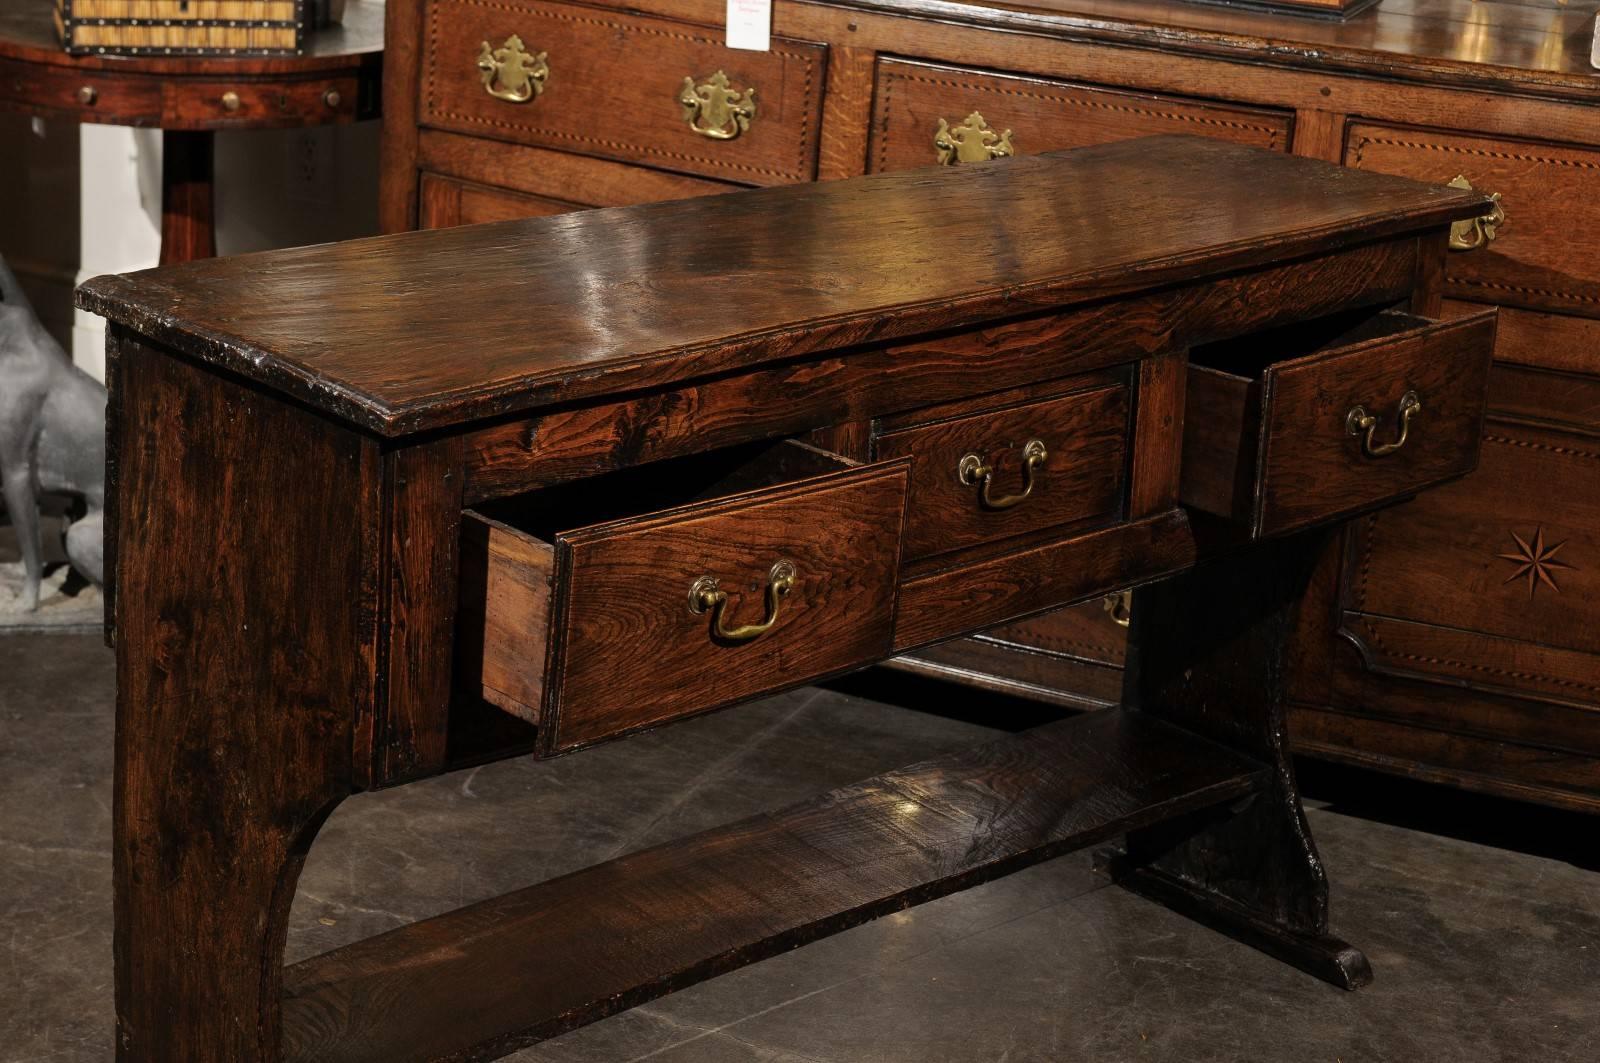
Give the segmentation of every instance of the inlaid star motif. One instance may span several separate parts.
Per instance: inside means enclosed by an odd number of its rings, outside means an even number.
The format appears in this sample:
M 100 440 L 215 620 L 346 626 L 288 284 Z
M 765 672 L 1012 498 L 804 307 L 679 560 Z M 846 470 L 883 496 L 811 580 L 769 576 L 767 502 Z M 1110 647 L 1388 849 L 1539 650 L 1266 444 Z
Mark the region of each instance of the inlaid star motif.
M 1530 597 L 1534 596 L 1537 586 L 1542 583 L 1558 594 L 1561 590 L 1552 575 L 1554 570 L 1575 570 L 1575 566 L 1555 559 L 1556 554 L 1567 544 L 1565 540 L 1546 547 L 1543 537 L 1542 526 L 1538 526 L 1531 544 L 1515 532 L 1510 532 L 1518 548 L 1516 553 L 1502 553 L 1496 556 L 1517 563 L 1517 569 L 1502 582 L 1508 583 L 1519 578 L 1526 578 Z

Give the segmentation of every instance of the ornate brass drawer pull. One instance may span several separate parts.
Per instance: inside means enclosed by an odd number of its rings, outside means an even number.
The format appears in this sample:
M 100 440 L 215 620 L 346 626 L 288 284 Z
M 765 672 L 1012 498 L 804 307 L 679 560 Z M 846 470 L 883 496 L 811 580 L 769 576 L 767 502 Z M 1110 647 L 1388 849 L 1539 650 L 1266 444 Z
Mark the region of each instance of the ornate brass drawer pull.
M 689 609 L 696 615 L 712 612 L 712 630 L 718 639 L 731 642 L 744 642 L 757 638 L 772 628 L 778 620 L 782 598 L 794 588 L 798 579 L 795 566 L 787 560 L 779 560 L 771 569 L 765 597 L 766 603 L 766 614 L 763 622 L 731 628 L 725 627 L 728 596 L 719 586 L 718 580 L 711 576 L 702 576 L 692 584 L 689 594 Z
M 692 77 L 685 76 L 678 100 L 683 109 L 684 118 L 693 132 L 715 140 L 732 140 L 746 132 L 756 113 L 755 87 L 742 90 L 732 89 L 726 72 L 718 70 L 704 83 L 697 85 Z
M 1420 399 L 1414 391 L 1407 391 L 1401 400 L 1397 412 L 1399 431 L 1396 439 L 1392 443 L 1374 444 L 1374 436 L 1379 422 L 1378 418 L 1368 413 L 1359 405 L 1350 410 L 1346 420 L 1348 434 L 1361 437 L 1362 452 L 1369 458 L 1379 458 L 1400 450 L 1406 443 L 1412 418 L 1422 410 Z
M 998 134 L 989 128 L 981 113 L 974 111 L 963 122 L 952 128 L 945 119 L 940 118 L 934 140 L 937 162 L 944 165 L 985 161 L 1014 155 L 1014 147 L 1011 141 L 1012 132 L 1009 128 Z
M 984 507 L 997 510 L 1010 508 L 1017 505 L 1029 497 L 1034 489 L 1037 478 L 1037 470 L 1046 463 L 1048 456 L 1045 444 L 1039 439 L 1029 440 L 1023 449 L 1023 490 L 1019 493 L 996 498 L 992 496 L 994 468 L 975 452 L 962 456 L 958 465 L 958 476 L 962 484 L 980 487 L 980 500 Z
M 1491 243 L 1496 239 L 1498 227 L 1505 222 L 1506 216 L 1501 201 L 1501 193 L 1493 193 L 1490 197 L 1493 202 L 1493 208 L 1486 214 L 1452 224 L 1448 244 L 1450 250 L 1460 252 L 1473 250 Z M 1458 175 L 1447 183 L 1449 187 L 1466 190 L 1474 190 L 1466 175 Z
M 511 103 L 526 103 L 541 94 L 550 71 L 546 52 L 528 53 L 519 36 L 512 34 L 500 48 L 492 48 L 488 40 L 483 41 L 477 61 L 485 91 L 494 98 Z

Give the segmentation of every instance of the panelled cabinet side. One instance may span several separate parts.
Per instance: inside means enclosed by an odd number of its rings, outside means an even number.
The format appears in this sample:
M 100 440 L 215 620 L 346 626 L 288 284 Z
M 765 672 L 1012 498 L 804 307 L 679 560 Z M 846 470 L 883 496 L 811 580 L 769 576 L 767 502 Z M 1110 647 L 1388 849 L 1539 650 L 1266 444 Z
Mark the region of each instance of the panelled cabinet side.
M 380 467 L 376 441 L 117 329 L 111 421 L 116 466 L 117 682 L 114 853 L 118 1059 L 191 1063 L 278 1058 L 278 995 L 288 913 L 301 863 L 320 824 L 352 787 L 352 722 L 370 713 L 376 696 Z

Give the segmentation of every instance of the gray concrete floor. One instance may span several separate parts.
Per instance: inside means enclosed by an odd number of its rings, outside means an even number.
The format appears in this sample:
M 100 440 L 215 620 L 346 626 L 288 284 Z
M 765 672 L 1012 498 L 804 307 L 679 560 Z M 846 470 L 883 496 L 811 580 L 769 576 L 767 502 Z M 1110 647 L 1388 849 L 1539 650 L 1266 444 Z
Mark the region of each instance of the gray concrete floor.
M 1343 993 L 1099 881 L 1080 853 L 859 928 L 665 998 L 509 1057 L 524 1063 L 781 1061 L 785 1063 L 968 1063 L 972 1061 L 1583 1061 L 1600 1061 L 1600 887 L 1595 820 L 1341 770 L 1306 766 L 1312 820 L 1333 884 L 1335 930 L 1368 952 L 1378 980 L 1360 993 Z M 806 689 L 553 762 L 511 761 L 349 801 L 337 811 L 314 847 L 294 905 L 289 951 L 294 960 L 416 919 L 884 770 L 1024 723 L 1028 710 L 960 695 L 967 719 L 886 705 L 883 698 L 932 705 L 933 689 L 897 677 L 873 692 Z M 0 637 L 0 1060 L 15 1063 L 101 1061 L 111 1058 L 110 889 L 111 655 L 91 636 Z

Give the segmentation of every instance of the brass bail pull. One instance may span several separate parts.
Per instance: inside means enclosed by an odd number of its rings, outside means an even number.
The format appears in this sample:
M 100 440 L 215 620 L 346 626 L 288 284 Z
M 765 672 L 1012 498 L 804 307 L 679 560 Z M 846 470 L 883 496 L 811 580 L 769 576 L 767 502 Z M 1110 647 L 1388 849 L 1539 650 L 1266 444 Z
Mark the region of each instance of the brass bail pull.
M 710 612 L 712 616 L 711 627 L 715 638 L 729 642 L 748 642 L 769 631 L 778 621 L 782 600 L 797 584 L 797 573 L 794 565 L 786 560 L 779 560 L 771 569 L 765 595 L 765 617 L 761 622 L 730 628 L 726 627 L 728 595 L 720 589 L 718 580 L 711 576 L 702 576 L 692 584 L 689 594 L 689 607 L 692 614 L 701 615 Z
M 1032 439 L 1023 447 L 1023 490 L 1019 493 L 997 497 L 992 494 L 995 469 L 976 453 L 969 453 L 961 458 L 957 469 L 960 482 L 969 486 L 978 486 L 981 504 L 986 508 L 997 510 L 1007 509 L 1018 505 L 1031 495 L 1037 482 L 1037 472 L 1046 463 L 1048 456 L 1047 448 L 1041 440 Z
M 1346 419 L 1348 434 L 1361 437 L 1362 454 L 1370 458 L 1379 458 L 1399 451 L 1407 442 L 1411 420 L 1423 408 L 1415 391 L 1407 391 L 1401 400 L 1397 412 L 1399 428 L 1397 436 L 1392 443 L 1375 444 L 1374 439 L 1379 422 L 1378 418 L 1366 412 L 1363 406 L 1358 405 L 1350 410 Z

